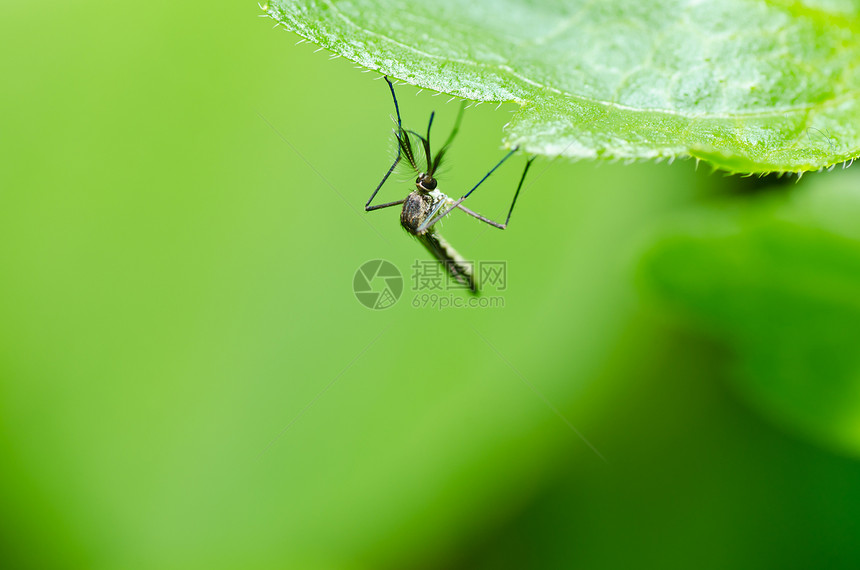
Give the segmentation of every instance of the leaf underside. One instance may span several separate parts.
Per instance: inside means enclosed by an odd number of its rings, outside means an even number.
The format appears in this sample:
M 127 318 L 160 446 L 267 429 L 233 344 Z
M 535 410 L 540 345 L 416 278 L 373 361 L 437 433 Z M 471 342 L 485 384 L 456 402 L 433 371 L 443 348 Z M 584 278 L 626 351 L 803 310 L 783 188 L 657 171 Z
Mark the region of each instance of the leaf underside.
M 360 65 L 417 86 L 476 101 L 517 102 L 521 107 L 505 129 L 504 144 L 529 153 L 583 159 L 654 159 L 692 156 L 732 172 L 754 173 L 815 170 L 855 159 L 860 151 L 860 0 L 723 0 L 719 2 L 608 0 L 596 2 L 569 0 L 441 0 L 425 3 L 408 0 L 273 0 L 263 8 L 269 16 L 301 36 Z

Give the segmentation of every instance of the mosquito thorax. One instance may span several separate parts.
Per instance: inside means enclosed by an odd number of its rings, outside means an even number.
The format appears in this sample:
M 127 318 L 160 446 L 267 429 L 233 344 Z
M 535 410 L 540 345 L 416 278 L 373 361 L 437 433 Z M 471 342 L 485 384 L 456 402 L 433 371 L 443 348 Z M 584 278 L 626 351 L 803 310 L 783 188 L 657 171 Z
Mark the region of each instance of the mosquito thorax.
M 419 191 L 429 192 L 435 190 L 437 186 L 437 182 L 431 175 L 424 173 L 420 173 L 416 181 L 416 185 Z

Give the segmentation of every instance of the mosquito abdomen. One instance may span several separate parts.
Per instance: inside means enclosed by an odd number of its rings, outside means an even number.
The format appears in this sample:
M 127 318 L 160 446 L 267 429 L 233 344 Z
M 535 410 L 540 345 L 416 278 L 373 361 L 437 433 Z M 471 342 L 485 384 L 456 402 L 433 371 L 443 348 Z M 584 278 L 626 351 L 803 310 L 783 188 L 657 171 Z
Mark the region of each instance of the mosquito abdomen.
M 461 285 L 469 288 L 473 293 L 477 293 L 477 285 L 474 277 L 472 263 L 466 260 L 439 234 L 431 231 L 421 235 L 416 236 L 446 269 L 455 280 Z

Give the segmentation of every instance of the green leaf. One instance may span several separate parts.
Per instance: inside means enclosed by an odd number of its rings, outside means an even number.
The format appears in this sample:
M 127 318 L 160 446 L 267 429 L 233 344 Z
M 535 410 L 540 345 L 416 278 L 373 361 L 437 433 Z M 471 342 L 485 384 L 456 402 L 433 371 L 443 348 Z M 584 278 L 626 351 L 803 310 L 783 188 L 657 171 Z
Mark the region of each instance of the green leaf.
M 719 2 L 611 0 L 596 2 L 560 0 L 491 0 L 418 2 L 413 0 L 272 0 L 263 10 L 287 28 L 343 57 L 414 85 L 478 101 L 515 101 L 522 106 L 507 126 L 504 143 L 531 153 L 580 159 L 647 159 L 692 156 L 732 172 L 804 171 L 821 168 L 860 157 L 860 0 L 781 1 L 723 0 Z
M 764 214 L 759 213 L 722 221 L 716 229 L 699 217 L 694 228 L 660 241 L 645 259 L 644 274 L 651 289 L 670 304 L 681 309 L 728 345 L 735 357 L 730 376 L 750 402 L 780 424 L 833 447 L 860 455 L 860 262 L 860 242 L 838 234 L 840 221 L 823 228 L 798 219 L 803 216 L 783 209 Z M 853 212 L 860 216 L 860 206 L 854 198 Z

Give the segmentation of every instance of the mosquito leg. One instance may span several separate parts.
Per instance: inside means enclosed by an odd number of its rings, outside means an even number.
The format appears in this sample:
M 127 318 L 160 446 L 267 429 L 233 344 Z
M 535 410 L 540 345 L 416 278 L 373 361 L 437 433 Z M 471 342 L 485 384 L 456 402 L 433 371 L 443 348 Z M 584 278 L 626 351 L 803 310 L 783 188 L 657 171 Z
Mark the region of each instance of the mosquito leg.
M 511 156 L 517 151 L 518 147 L 515 147 L 504 156 L 472 189 L 459 199 L 450 207 L 434 218 L 426 220 L 417 229 L 418 233 L 423 233 L 426 229 L 434 224 L 449 213 L 456 208 L 478 188 L 489 176 Z
M 395 95 L 394 88 L 392 83 L 387 76 L 383 76 L 388 85 L 394 102 L 397 118 L 398 124 L 398 128 L 402 128 L 401 116 L 400 115 L 398 103 Z
M 371 206 L 372 201 L 399 163 L 405 153 L 408 161 L 414 166 L 414 159 L 409 145 L 404 142 L 408 143 L 405 132 L 402 127 L 401 116 L 393 85 L 387 76 L 383 76 L 390 90 L 394 104 L 397 117 L 397 131 L 394 132 L 398 142 L 398 153 L 396 158 L 367 202 L 365 206 L 365 211 L 371 211 L 401 204 L 405 202 L 405 199 L 397 201 Z M 432 123 L 432 114 L 431 116 L 431 125 Z
M 388 170 L 379 184 L 370 197 L 365 206 L 365 210 L 369 211 L 389 206 L 397 204 L 394 202 L 377 206 L 369 206 L 383 185 L 397 166 L 401 158 L 400 152 L 398 150 L 398 155 L 391 166 Z
M 498 222 L 493 221 L 488 218 L 461 205 L 456 206 L 456 207 L 468 214 L 488 224 L 501 229 L 505 229 L 506 224 L 502 224 Z
M 474 217 L 499 229 L 506 229 L 519 194 L 521 190 L 523 183 L 530 166 L 536 157 L 534 156 L 527 160 L 527 161 L 519 182 L 511 205 L 505 221 L 503 224 L 489 219 L 484 216 L 473 211 L 458 203 L 454 206 Z
M 402 200 L 371 206 L 366 206 L 366 211 L 371 211 L 375 210 L 403 204 L 407 199 L 400 199 Z

